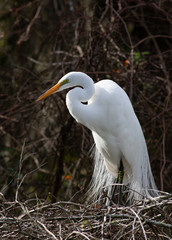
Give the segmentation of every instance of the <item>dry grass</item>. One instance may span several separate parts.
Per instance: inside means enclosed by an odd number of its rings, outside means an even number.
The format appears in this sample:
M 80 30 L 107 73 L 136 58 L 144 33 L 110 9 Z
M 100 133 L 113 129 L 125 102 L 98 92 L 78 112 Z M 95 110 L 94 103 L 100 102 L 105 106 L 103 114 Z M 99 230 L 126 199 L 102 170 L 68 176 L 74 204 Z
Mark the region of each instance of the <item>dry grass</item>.
M 124 207 L 119 207 L 115 205 L 110 208 L 99 205 L 88 206 L 72 202 L 63 202 L 51 203 L 38 199 L 30 200 L 23 202 L 16 201 L 12 202 L 5 201 L 5 199 L 1 195 L 0 216 L 0 239 L 51 239 L 131 239 L 172 239 L 172 195 L 168 194 L 164 194 L 155 200 L 147 200 L 144 202 L 139 202 L 135 205 Z

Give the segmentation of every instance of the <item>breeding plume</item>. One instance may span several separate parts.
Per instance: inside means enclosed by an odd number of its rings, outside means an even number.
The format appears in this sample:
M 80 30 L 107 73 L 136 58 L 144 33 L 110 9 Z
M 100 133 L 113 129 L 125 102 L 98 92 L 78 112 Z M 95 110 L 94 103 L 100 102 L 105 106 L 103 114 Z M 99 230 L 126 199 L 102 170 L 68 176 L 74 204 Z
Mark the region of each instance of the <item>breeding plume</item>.
M 72 87 L 73 89 L 68 92 L 66 96 L 66 104 L 70 113 L 76 121 L 82 124 L 91 130 L 95 144 L 96 149 L 95 153 L 94 170 L 90 190 L 91 196 L 96 198 L 101 196 L 103 186 L 109 195 L 114 181 L 122 183 L 128 187 L 129 191 L 128 196 L 130 200 L 138 200 L 144 197 L 152 197 L 157 196 L 157 192 L 151 170 L 147 148 L 144 136 L 139 122 L 136 116 L 131 103 L 126 93 L 118 84 L 111 80 L 105 79 L 94 84 L 93 80 L 87 74 L 80 72 L 70 72 L 61 78 L 59 82 L 39 97 L 38 101 L 52 94 Z M 124 172 L 120 176 L 120 172 Z M 109 189 L 105 187 L 110 186 Z M 82 104 L 86 102 L 88 104 Z

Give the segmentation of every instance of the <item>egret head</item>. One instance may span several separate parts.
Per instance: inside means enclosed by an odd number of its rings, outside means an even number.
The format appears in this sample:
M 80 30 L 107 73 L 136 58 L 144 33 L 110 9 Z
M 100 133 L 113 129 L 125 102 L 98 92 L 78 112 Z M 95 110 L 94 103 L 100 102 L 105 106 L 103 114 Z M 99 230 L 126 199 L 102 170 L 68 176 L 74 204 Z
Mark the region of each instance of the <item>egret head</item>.
M 91 82 L 93 85 L 93 80 L 87 75 L 85 73 L 79 72 L 69 72 L 59 80 L 57 84 L 56 84 L 48 90 L 36 100 L 39 101 L 48 96 L 59 91 L 63 91 L 62 90 L 77 86 L 81 87 L 81 88 L 85 86 Z
M 65 89 L 70 87 L 70 83 L 69 79 L 63 77 L 63 78 L 59 80 L 59 82 L 52 87 L 43 94 L 36 100 L 39 101 L 46 97 L 59 91 L 61 91 Z

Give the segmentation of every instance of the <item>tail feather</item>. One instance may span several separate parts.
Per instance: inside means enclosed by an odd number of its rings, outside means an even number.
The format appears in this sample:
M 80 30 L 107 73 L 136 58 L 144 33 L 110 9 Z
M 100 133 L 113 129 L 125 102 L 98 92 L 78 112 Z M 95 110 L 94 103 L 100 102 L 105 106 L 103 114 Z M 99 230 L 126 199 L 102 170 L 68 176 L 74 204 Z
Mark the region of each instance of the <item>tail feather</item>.
M 90 185 L 90 187 L 88 191 L 89 196 L 89 200 L 92 199 L 95 201 L 100 199 L 103 195 L 103 191 L 104 191 L 110 196 L 112 187 L 112 185 L 114 182 L 115 178 L 108 172 L 104 163 L 104 161 L 103 157 L 99 152 L 95 146 L 94 149 L 94 169 L 91 182 Z M 103 189 L 104 187 L 104 190 Z
M 148 198 L 152 198 L 158 196 L 158 191 L 153 178 L 149 161 L 149 156 L 148 156 L 146 144 L 145 143 L 143 151 L 141 154 L 142 159 L 141 159 L 137 161 L 141 164 L 132 167 L 133 171 L 131 176 L 129 176 L 127 187 L 128 187 L 128 199 L 131 203 L 135 200 L 140 200 L 144 198 L 144 197 Z M 105 166 L 103 157 L 100 153 L 95 147 L 94 165 L 94 169 L 93 174 L 88 193 L 89 193 L 89 199 L 93 199 L 94 201 L 99 200 L 100 200 L 103 195 L 103 189 L 110 198 L 112 190 L 112 189 L 115 179 L 108 171 Z
M 149 157 L 146 144 L 144 139 L 144 141 L 142 145 L 142 152 L 140 152 L 140 155 L 138 160 L 138 164 L 136 164 L 132 167 L 133 171 L 132 175 L 132 180 L 130 183 L 130 188 L 132 189 L 129 193 L 129 199 L 133 199 L 138 200 L 142 199 L 144 197 L 149 198 L 153 198 L 158 196 L 158 192 L 152 173 L 150 164 Z

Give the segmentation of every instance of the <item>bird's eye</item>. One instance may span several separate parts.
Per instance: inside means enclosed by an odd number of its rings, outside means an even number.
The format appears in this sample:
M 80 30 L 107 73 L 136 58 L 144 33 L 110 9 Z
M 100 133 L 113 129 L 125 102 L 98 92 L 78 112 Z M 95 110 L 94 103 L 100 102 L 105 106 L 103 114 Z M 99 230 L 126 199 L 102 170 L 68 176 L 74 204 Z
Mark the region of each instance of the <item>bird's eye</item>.
M 62 85 L 69 83 L 69 79 L 67 79 L 63 80 L 60 84 L 60 86 L 64 86 Z

